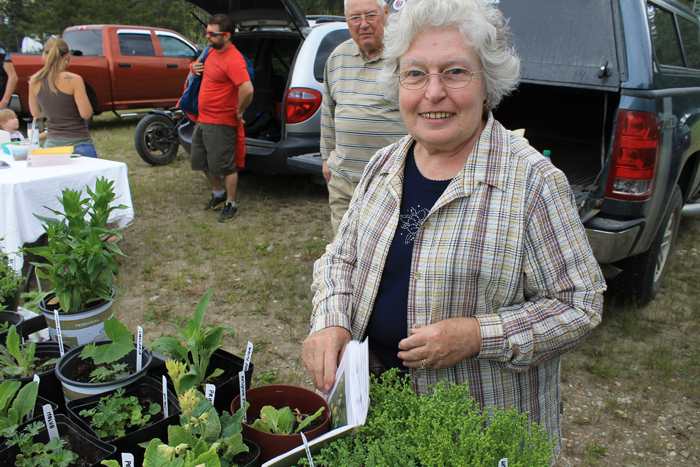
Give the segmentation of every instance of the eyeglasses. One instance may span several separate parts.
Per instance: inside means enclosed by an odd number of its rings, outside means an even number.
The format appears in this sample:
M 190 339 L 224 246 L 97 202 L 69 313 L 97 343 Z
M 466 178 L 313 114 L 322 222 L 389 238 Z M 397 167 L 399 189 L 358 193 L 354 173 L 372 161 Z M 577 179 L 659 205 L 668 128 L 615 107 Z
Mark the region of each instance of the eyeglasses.
M 459 89 L 467 86 L 471 83 L 473 74 L 484 73 L 481 71 L 473 72 L 464 68 L 451 68 L 439 73 L 429 73 L 419 70 L 410 70 L 404 71 L 398 74 L 394 73 L 399 79 L 400 85 L 406 89 L 411 90 L 419 90 L 426 86 L 430 75 L 438 75 L 445 86 L 452 89 Z
M 356 25 L 361 24 L 363 19 L 368 23 L 372 23 L 376 22 L 380 14 L 376 13 L 370 13 L 363 15 L 363 14 L 351 16 L 346 18 L 348 23 Z
M 208 29 L 206 32 L 206 35 L 211 37 L 215 37 L 226 34 L 230 34 L 230 33 L 225 31 L 221 32 L 209 31 Z

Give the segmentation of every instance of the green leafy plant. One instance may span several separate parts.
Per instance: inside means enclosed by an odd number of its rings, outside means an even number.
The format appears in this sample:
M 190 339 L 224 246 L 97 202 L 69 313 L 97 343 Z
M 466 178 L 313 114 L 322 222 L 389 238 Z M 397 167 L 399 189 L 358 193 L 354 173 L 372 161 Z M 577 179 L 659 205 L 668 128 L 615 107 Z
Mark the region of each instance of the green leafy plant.
M 38 390 L 38 383 L 31 382 L 23 387 L 21 382 L 8 380 L 0 384 L 0 433 L 4 436 L 9 436 L 31 411 L 35 407 Z
M 10 325 L 10 324 L 6 322 L 4 323 L 0 323 L 0 332 L 7 331 Z M 4 309 L 4 307 L 0 306 L 0 311 Z
M 0 375 L 4 375 L 9 378 L 20 378 L 29 376 L 55 365 L 58 359 L 51 359 L 39 365 L 38 364 L 39 359 L 35 356 L 36 346 L 34 342 L 29 342 L 23 345 L 20 344 L 20 339 L 15 327 L 13 324 L 8 331 L 6 345 L 0 345 Z
M 66 442 L 59 438 L 52 439 L 46 444 L 33 441 L 34 437 L 39 434 L 45 425 L 41 422 L 36 422 L 28 425 L 22 433 L 15 433 L 11 438 L 6 441 L 7 447 L 18 446 L 20 451 L 16 458 L 14 465 L 18 467 L 35 467 L 39 466 L 62 467 L 66 467 L 74 463 L 79 458 L 76 454 L 64 447 Z
M 108 441 L 125 436 L 128 430 L 134 431 L 149 425 L 152 417 L 161 411 L 161 404 L 151 403 L 145 413 L 136 396 L 124 397 L 124 389 L 120 388 L 114 394 L 101 398 L 99 403 L 94 408 L 80 411 L 80 416 L 91 419 L 90 424 L 101 439 Z
M 23 279 L 21 273 L 15 270 L 10 262 L 9 257 L 2 253 L 0 248 L 0 310 L 4 309 L 2 304 L 12 298 L 16 292 L 20 289 Z M 7 325 L 4 330 L 0 324 L 0 331 L 7 330 Z M 0 242 L 4 239 L 0 238 Z
M 418 395 L 412 390 L 410 378 L 399 378 L 395 369 L 384 374 L 381 381 L 372 378 L 370 390 L 371 403 L 366 425 L 359 427 L 354 434 L 323 447 L 314 460 L 315 466 L 362 467 L 366 465 L 440 467 L 460 466 L 487 467 L 497 466 L 500 459 L 508 458 L 509 466 L 528 467 L 550 466 L 552 446 L 544 429 L 538 424 L 529 425 L 526 414 L 519 414 L 515 408 L 508 410 L 481 408 L 469 394 L 467 384 L 438 383 L 428 395 Z M 298 465 L 309 465 L 307 459 L 301 459 Z
M 85 359 L 92 359 L 97 368 L 90 373 L 90 382 L 105 382 L 117 380 L 125 377 L 130 374 L 126 371 L 127 364 L 116 362 L 124 357 L 135 349 L 132 335 L 126 327 L 114 317 L 104 321 L 104 329 L 111 342 L 99 345 L 92 343 L 85 346 L 81 352 L 80 358 Z
M 271 406 L 265 406 L 261 409 L 260 418 L 255 420 L 252 428 L 269 433 L 283 435 L 298 434 L 307 426 L 321 415 L 325 407 L 321 407 L 315 414 L 311 415 L 301 414 L 299 410 L 295 408 L 294 413 L 288 406 L 278 410 Z
M 44 229 L 48 238 L 47 246 L 29 248 L 22 250 L 46 258 L 47 263 L 33 263 L 40 278 L 50 280 L 54 288 L 45 294 L 55 293 L 55 297 L 47 304 L 54 305 L 57 301 L 62 312 L 73 312 L 88 308 L 92 303 L 104 300 L 112 301 L 112 288 L 121 293 L 114 283 L 114 277 L 119 269 L 115 257 L 124 256 L 116 242 L 102 242 L 103 237 L 113 235 L 122 238 L 117 233 L 119 229 L 106 229 L 107 221 L 111 212 L 117 209 L 126 209 L 125 205 L 109 206 L 116 198 L 113 188 L 114 182 L 104 178 L 97 179 L 94 192 L 87 186 L 88 197 L 82 198 L 82 191 L 65 189 L 58 199 L 63 208 L 63 212 L 46 207 L 60 218 L 58 219 L 34 215 L 44 223 Z
M 212 355 L 217 349 L 222 348 L 221 341 L 224 331 L 228 331 L 232 339 L 236 335 L 231 328 L 218 326 L 214 328 L 203 326 L 205 311 L 213 292 L 211 289 L 201 300 L 196 308 L 193 318 L 189 320 L 184 329 L 172 323 L 168 323 L 178 331 L 179 338 L 174 336 L 165 336 L 157 339 L 151 344 L 151 349 L 165 354 L 178 361 L 183 362 L 187 365 L 187 371 L 181 374 L 179 380 L 179 387 L 176 386 L 176 390 L 179 394 L 193 387 L 202 389 L 207 381 L 223 374 L 223 370 L 217 369 L 207 375 L 210 360 Z

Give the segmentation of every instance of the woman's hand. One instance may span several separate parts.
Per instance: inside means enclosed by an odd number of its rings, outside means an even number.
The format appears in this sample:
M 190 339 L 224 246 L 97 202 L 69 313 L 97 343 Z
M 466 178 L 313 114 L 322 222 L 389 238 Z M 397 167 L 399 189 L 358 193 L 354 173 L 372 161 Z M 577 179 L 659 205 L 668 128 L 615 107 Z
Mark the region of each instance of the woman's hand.
M 336 370 L 341 358 L 346 345 L 351 339 L 351 334 L 347 329 L 340 327 L 330 327 L 310 335 L 303 343 L 302 357 L 305 365 L 315 387 L 325 394 L 329 393 L 333 386 Z
M 451 318 L 416 329 L 412 329 L 409 337 L 400 341 L 398 357 L 402 359 L 405 366 L 411 368 L 420 368 L 424 359 L 425 366 L 436 369 L 440 369 L 452 366 L 464 359 L 479 354 L 481 344 L 481 334 L 477 318 Z

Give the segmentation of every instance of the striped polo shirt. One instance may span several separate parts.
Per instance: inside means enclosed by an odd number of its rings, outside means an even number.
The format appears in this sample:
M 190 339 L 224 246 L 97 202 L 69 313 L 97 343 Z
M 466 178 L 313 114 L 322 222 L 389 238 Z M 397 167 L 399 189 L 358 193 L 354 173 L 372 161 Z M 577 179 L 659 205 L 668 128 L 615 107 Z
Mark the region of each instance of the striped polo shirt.
M 368 59 L 355 42 L 351 38 L 337 47 L 327 61 L 324 74 L 324 91 L 322 108 L 320 149 L 323 159 L 328 159 L 328 165 L 331 170 L 356 184 L 359 180 L 370 158 L 380 149 L 397 141 L 407 133 L 399 108 L 398 101 L 385 97 L 380 89 L 377 78 L 385 60 L 380 56 L 372 60 Z

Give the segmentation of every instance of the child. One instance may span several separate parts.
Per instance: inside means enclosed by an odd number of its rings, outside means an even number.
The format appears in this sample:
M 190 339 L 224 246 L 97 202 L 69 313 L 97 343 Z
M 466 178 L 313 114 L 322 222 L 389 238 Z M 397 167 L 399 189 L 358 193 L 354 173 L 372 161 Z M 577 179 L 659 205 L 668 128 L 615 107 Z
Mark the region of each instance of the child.
M 2 109 L 0 112 L 0 129 L 1 129 L 10 133 L 11 140 L 12 142 L 21 141 L 25 141 L 25 137 L 18 131 L 19 125 L 19 121 L 14 111 L 10 109 Z

